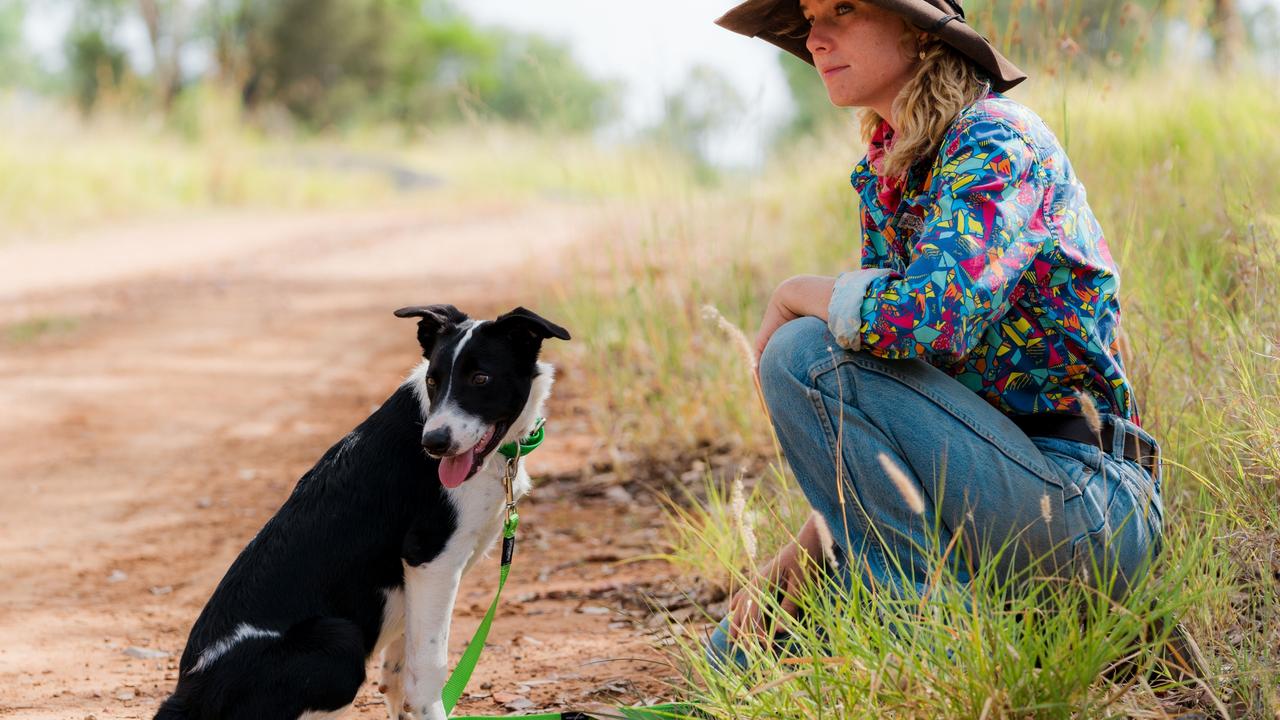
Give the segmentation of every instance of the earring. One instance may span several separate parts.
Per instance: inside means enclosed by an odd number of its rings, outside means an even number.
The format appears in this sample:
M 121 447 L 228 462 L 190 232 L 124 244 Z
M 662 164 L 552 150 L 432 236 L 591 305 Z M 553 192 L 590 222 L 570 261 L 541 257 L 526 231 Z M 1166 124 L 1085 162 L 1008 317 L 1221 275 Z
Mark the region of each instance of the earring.
M 926 56 L 926 54 L 925 50 L 921 49 L 918 54 L 918 56 L 920 60 L 924 60 Z

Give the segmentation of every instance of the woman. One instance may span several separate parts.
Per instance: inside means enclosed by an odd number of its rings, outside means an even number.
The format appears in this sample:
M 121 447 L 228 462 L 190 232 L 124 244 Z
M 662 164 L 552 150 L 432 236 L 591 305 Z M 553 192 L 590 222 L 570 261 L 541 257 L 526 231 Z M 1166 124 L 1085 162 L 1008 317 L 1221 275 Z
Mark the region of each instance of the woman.
M 822 520 L 831 532 L 842 573 L 884 590 L 910 581 L 922 592 L 929 576 L 925 528 L 938 527 L 944 548 L 956 537 L 970 563 L 1009 542 L 1000 569 L 1041 569 L 1088 578 L 1098 567 L 1115 572 L 1115 582 L 1093 580 L 1119 597 L 1159 550 L 1162 520 L 1158 445 L 1144 429 L 1119 354 L 1118 275 L 1105 241 L 1061 145 L 1039 117 L 1002 93 L 1026 77 L 965 22 L 960 6 L 949 0 L 749 0 L 716 21 L 731 30 L 771 41 L 816 66 L 835 106 L 866 108 L 862 127 L 870 148 L 850 178 L 861 202 L 861 265 L 834 277 L 798 275 L 778 285 L 765 311 L 756 341 L 762 390 L 787 461 L 816 513 L 791 543 L 765 567 L 765 578 L 785 595 L 823 564 Z M 742 659 L 732 643 L 746 633 L 765 634 L 761 610 L 741 591 L 711 642 L 712 657 Z M 903 471 L 910 486 L 901 489 L 890 480 L 888 465 Z

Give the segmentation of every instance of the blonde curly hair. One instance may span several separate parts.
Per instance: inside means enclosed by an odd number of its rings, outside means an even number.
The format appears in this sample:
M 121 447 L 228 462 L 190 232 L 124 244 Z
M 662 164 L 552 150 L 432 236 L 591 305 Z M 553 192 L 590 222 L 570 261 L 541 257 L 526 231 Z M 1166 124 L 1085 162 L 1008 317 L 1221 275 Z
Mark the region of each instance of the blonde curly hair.
M 984 95 L 991 85 L 973 62 L 949 45 L 931 37 L 922 47 L 916 48 L 919 30 L 912 28 L 904 18 L 905 31 L 901 42 L 904 51 L 914 54 L 923 51 L 924 57 L 920 59 L 915 73 L 892 102 L 895 126 L 893 147 L 885 154 L 879 175 L 903 178 L 909 169 L 917 163 L 935 156 L 945 133 L 960 111 Z M 875 111 L 867 107 L 862 113 L 860 120 L 863 139 L 868 142 L 883 118 Z

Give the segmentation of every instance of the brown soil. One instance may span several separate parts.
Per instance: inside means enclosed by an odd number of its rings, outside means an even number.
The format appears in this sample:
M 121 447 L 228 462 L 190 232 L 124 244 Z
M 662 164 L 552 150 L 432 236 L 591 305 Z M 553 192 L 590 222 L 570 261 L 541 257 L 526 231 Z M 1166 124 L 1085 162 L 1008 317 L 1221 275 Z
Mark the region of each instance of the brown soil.
M 232 559 L 326 448 L 382 402 L 417 359 L 412 326 L 389 312 L 402 305 L 446 301 L 483 317 L 520 304 L 545 307 L 557 277 L 553 257 L 598 237 L 600 218 L 579 208 L 487 208 L 274 218 L 242 215 L 168 227 L 134 228 L 46 247 L 0 247 L 0 548 L 4 582 L 0 592 L 0 718 L 148 718 L 172 686 L 189 626 Z M 573 372 L 563 372 L 553 395 L 548 444 L 529 460 L 536 491 L 522 506 L 521 538 L 506 598 L 462 711 L 487 714 L 605 702 L 632 703 L 662 697 L 673 674 L 639 620 L 646 612 L 638 597 L 667 578 L 666 566 L 651 562 L 618 563 L 653 549 L 660 517 L 651 500 L 595 484 L 583 466 L 595 443 L 575 402 Z M 497 576 L 496 553 L 464 579 L 451 639 L 455 658 L 490 600 Z M 351 716 L 385 717 L 373 671 Z M 140 650 L 168 653 L 163 657 L 137 658 Z

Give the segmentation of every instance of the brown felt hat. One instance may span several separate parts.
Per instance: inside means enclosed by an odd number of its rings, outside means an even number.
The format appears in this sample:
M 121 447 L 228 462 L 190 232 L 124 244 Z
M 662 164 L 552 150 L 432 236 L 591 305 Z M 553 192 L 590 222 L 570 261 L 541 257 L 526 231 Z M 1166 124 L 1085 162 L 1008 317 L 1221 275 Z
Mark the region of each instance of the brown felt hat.
M 904 17 L 917 28 L 934 35 L 966 56 L 988 74 L 995 90 L 1003 92 L 1026 79 L 1026 74 L 992 46 L 990 42 L 965 22 L 963 10 L 956 0 L 864 0 Z M 714 22 L 719 25 L 740 34 L 762 38 L 813 65 L 813 59 L 806 46 L 807 24 L 797 0 L 748 0 L 736 6 Z

